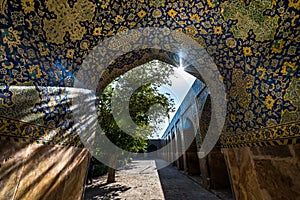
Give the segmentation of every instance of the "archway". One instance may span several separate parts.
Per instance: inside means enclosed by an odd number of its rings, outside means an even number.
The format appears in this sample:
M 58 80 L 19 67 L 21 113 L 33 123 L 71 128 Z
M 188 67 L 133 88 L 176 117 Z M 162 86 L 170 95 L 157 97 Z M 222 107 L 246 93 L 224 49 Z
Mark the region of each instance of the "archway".
M 94 1 L 90 0 L 76 1 L 32 1 L 28 3 L 21 1 L 4 1 L 0 4 L 1 30 L 0 62 L 1 66 L 1 104 L 3 108 L 1 115 L 1 139 L 19 151 L 26 144 L 48 150 L 59 152 L 59 148 L 46 145 L 62 146 L 66 149 L 81 147 L 76 131 L 72 129 L 72 120 L 70 116 L 71 103 L 65 101 L 67 97 L 65 87 L 73 86 L 74 75 L 88 53 L 98 42 L 129 29 L 140 27 L 167 27 L 166 34 L 169 29 L 185 33 L 205 47 L 214 60 L 224 79 L 228 96 L 227 125 L 223 133 L 221 144 L 234 180 L 236 191 L 240 190 L 241 183 L 244 188 L 259 186 L 251 189 L 251 194 L 237 192 L 236 198 L 251 198 L 262 199 L 266 193 L 271 198 L 275 198 L 277 194 L 299 196 L 299 183 L 295 182 L 288 190 L 284 180 L 269 177 L 286 177 L 291 180 L 299 178 L 297 158 L 300 140 L 299 105 L 299 57 L 297 53 L 299 45 L 299 3 L 295 1 L 200 1 L 128 1 Z M 250 180 L 241 174 L 247 170 L 255 177 Z M 294 166 L 286 166 L 278 157 L 283 157 Z M 144 57 L 134 54 L 130 58 L 138 61 Z M 32 101 L 21 98 L 25 94 L 30 94 Z M 108 70 L 107 75 L 117 73 L 117 69 Z M 45 162 L 55 158 L 54 153 L 51 158 L 45 154 Z M 239 162 L 251 163 L 243 169 Z M 14 153 L 4 155 L 5 160 L 16 154 Z M 64 169 L 59 169 L 54 174 L 61 174 Z M 19 116 L 21 109 L 27 110 Z M 123 12 L 127 10 L 134 12 Z M 105 78 L 101 81 L 106 82 Z
M 156 145 L 152 144 L 149 146 L 148 145 L 147 152 L 153 152 L 157 150 L 158 149 Z
M 183 150 L 184 152 L 183 138 L 182 140 L 183 135 L 180 130 L 179 127 L 179 125 L 180 121 L 177 121 L 175 125 L 177 137 L 177 141 L 178 153 L 179 157 L 177 162 L 177 166 L 179 170 L 184 170 L 184 153 Z
M 195 135 L 195 131 L 194 126 L 190 119 L 187 118 L 184 124 L 183 129 L 183 134 L 185 143 L 185 147 L 187 150 L 185 151 L 186 163 L 187 168 L 186 170 L 189 175 L 200 175 L 201 172 L 200 171 L 199 161 L 197 151 L 197 147 Z M 190 145 L 185 142 L 188 141 L 192 141 L 192 143 Z M 193 138 L 192 140 L 190 139 Z
M 155 152 L 159 149 L 158 148 L 156 145 L 152 144 L 147 147 L 147 152 Z M 157 155 L 158 154 L 155 154 L 151 157 L 155 159 L 158 158 Z

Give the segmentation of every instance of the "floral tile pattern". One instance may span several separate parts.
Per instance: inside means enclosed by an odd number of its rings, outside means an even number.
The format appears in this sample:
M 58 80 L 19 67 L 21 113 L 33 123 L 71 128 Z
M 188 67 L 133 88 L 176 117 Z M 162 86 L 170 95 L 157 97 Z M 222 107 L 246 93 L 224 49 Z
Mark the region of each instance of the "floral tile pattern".
M 300 107 L 299 87 L 300 77 L 299 57 L 300 29 L 300 2 L 291 0 L 272 1 L 268 0 L 223 1 L 199 0 L 192 1 L 156 0 L 136 0 L 132 1 L 110 0 L 64 0 L 60 1 L 48 0 L 0 0 L 0 86 L 0 100 L 1 120 L 10 112 L 13 119 L 22 116 L 27 122 L 33 115 L 32 123 L 56 127 L 63 127 L 68 118 L 68 103 L 59 106 L 51 107 L 51 100 L 50 106 L 42 107 L 39 102 L 31 101 L 23 105 L 18 103 L 21 96 L 14 93 L 12 86 L 26 86 L 35 87 L 36 93 L 31 94 L 29 90 L 23 95 L 33 95 L 32 98 L 43 98 L 45 91 L 38 88 L 47 87 L 74 87 L 74 77 L 80 68 L 83 61 L 87 56 L 90 50 L 100 42 L 118 33 L 135 28 L 158 27 L 185 33 L 204 47 L 213 59 L 221 74 L 228 94 L 226 127 L 224 129 L 224 146 L 230 146 L 230 141 L 235 141 L 236 137 L 253 133 L 261 136 L 247 140 L 243 137 L 239 137 L 238 142 L 232 142 L 232 145 L 256 143 L 258 139 L 263 137 L 266 129 L 276 133 L 278 129 L 283 129 L 287 136 L 278 136 L 278 142 L 282 139 L 295 143 L 299 142 L 297 133 L 288 128 L 292 124 L 299 129 Z M 99 83 L 101 89 L 113 78 L 138 65 L 138 60 L 144 62 L 156 58 L 174 63 L 172 55 L 147 49 L 139 51 L 134 51 L 120 58 L 110 65 Z M 39 108 L 35 110 L 24 110 L 27 106 Z M 19 114 L 15 111 L 19 109 L 23 110 Z M 267 137 L 262 141 L 269 141 Z M 72 127 L 72 122 L 67 124 Z M 24 114 L 30 116 L 24 118 Z

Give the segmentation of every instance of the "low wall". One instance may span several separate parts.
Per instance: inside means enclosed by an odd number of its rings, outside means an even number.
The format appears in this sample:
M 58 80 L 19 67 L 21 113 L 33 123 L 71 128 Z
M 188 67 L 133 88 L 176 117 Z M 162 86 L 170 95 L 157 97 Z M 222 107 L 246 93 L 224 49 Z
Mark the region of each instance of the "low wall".
M 258 199 L 269 200 L 284 200 L 282 199 L 290 200 L 299 199 L 300 195 L 300 144 L 295 145 L 277 146 L 255 147 L 247 147 L 222 149 L 228 166 L 235 195 L 235 199 L 245 199 L 254 200 Z
M 90 157 L 88 151 L 85 149 L 73 147 L 66 147 L 52 146 L 33 144 L 18 143 L 2 140 L 0 144 L 0 200 L 35 200 L 39 199 L 52 200 L 78 200 L 82 198 L 86 176 L 86 173 Z

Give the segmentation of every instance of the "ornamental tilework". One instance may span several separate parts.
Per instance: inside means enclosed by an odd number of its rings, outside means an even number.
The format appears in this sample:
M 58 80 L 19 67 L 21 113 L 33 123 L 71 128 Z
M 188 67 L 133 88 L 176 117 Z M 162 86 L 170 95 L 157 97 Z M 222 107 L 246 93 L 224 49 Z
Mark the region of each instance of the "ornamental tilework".
M 74 133 L 67 135 L 63 132 L 52 130 L 47 127 L 37 125 L 7 118 L 0 116 L 0 129 L 1 133 L 0 138 L 2 140 L 25 143 L 38 144 L 52 145 L 71 146 L 75 146 L 80 147 L 82 146 L 79 135 Z
M 272 0 L 221 1 L 199 0 L 192 1 L 156 0 L 136 0 L 130 1 L 112 0 L 64 0 L 60 1 L 48 0 L 0 0 L 0 86 L 0 102 L 1 116 L 7 116 L 28 121 L 30 117 L 32 123 L 62 128 L 67 121 L 71 124 L 68 108 L 72 105 L 65 103 L 54 107 L 41 105 L 41 102 L 35 102 L 36 97 L 44 98 L 48 93 L 39 88 L 55 87 L 74 87 L 74 79 L 83 61 L 94 47 L 107 38 L 130 29 L 152 27 L 166 28 L 166 33 L 171 30 L 184 33 L 202 45 L 211 56 L 222 76 L 228 95 L 226 126 L 224 128 L 224 146 L 232 145 L 257 143 L 258 139 L 251 137 L 251 141 L 239 136 L 254 133 L 263 137 L 265 129 L 275 131 L 281 128 L 288 132 L 290 136 L 276 137 L 276 142 L 283 138 L 296 144 L 299 140 L 289 139 L 298 136 L 291 129 L 283 129 L 291 124 L 298 124 L 300 116 L 299 84 L 300 80 L 299 53 L 300 31 L 300 5 L 299 1 L 287 0 L 276 1 Z M 153 59 L 159 59 L 175 65 L 176 60 L 172 54 L 155 50 L 143 49 L 128 53 L 112 62 L 101 78 L 99 85 L 99 91 L 113 79 L 128 70 Z M 11 90 L 11 86 L 35 86 L 36 93 L 30 90 L 25 90 L 23 95 L 30 95 L 33 100 L 22 104 L 18 103 L 22 95 Z M 26 105 L 37 109 L 26 110 Z M 267 136 L 265 140 L 274 140 Z M 116 47 L 116 51 L 123 50 Z
M 290 123 L 274 127 L 270 127 L 262 130 L 257 130 L 245 133 L 230 135 L 222 135 L 220 140 L 224 148 L 225 147 L 234 147 L 251 146 L 280 145 L 294 144 L 299 143 L 300 139 L 300 122 L 295 122 L 297 123 Z

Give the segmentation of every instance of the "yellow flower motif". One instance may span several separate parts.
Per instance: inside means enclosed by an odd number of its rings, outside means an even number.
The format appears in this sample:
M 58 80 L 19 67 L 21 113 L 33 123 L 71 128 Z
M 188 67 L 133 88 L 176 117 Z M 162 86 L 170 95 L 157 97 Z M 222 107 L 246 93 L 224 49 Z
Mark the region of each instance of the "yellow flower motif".
M 120 23 L 124 21 L 124 18 L 122 16 L 118 15 L 114 18 L 116 19 L 114 20 L 116 24 Z
M 137 14 L 141 19 L 145 17 L 146 16 L 146 12 L 144 10 L 140 10 L 142 11 L 138 12 L 138 14 Z
M 150 6 L 152 6 L 159 7 L 164 6 L 165 0 L 150 0 Z
M 290 69 L 294 71 L 298 68 L 297 67 L 295 63 L 288 62 L 284 62 L 283 69 L 282 67 L 281 73 L 285 75 L 289 74 L 288 73 L 287 69 L 289 68 Z
M 136 22 L 132 22 L 128 23 L 130 27 L 134 27 L 136 24 Z
M 280 41 L 274 41 L 274 44 L 272 46 L 272 52 L 276 53 L 280 53 L 282 51 L 283 47 L 283 40 L 278 40 Z
M 266 73 L 266 69 L 262 67 L 258 67 L 257 70 L 257 72 L 261 73 L 260 74 L 259 79 L 261 80 L 265 77 Z
M 36 78 L 40 78 L 42 75 L 40 67 L 37 65 L 32 65 L 34 66 L 30 66 L 28 70 L 29 73 L 32 77 L 32 79 Z
M 291 25 L 294 26 L 296 26 L 297 22 L 296 23 L 297 20 L 300 16 L 300 15 L 296 15 L 292 20 L 292 21 Z M 299 0 L 299 2 L 300 2 L 300 1 Z
M 29 13 L 33 11 L 34 11 L 34 1 L 32 0 L 21 0 L 23 11 L 24 9 L 25 14 Z
M 272 109 L 274 105 L 275 100 L 273 99 L 271 95 L 268 95 L 265 100 L 264 102 L 267 108 L 271 110 L 272 110 Z
M 83 40 L 80 45 L 81 48 L 84 49 L 88 49 L 89 47 L 89 41 L 85 40 Z
M 68 49 L 66 56 L 68 58 L 73 58 L 74 56 L 74 49 Z
M 295 0 L 297 1 L 293 0 L 289 0 L 289 5 L 287 6 L 292 7 L 293 7 L 297 9 L 298 10 L 300 10 L 300 0 Z
M 192 15 L 191 15 L 190 19 L 191 21 L 195 21 L 195 22 L 199 23 L 201 20 L 198 14 L 194 14 Z
M 175 9 L 171 9 L 168 11 L 168 15 L 172 18 L 173 18 L 177 15 L 177 11 L 173 10 Z
M 49 48 L 46 47 L 44 43 L 40 43 L 38 44 L 38 48 L 39 50 L 41 55 L 45 56 L 49 54 L 50 52 Z
M 158 9 L 156 9 L 153 13 L 153 17 L 158 18 L 162 16 L 162 14 L 160 10 Z
M 102 27 L 98 27 L 94 29 L 93 34 L 95 36 L 100 36 L 102 31 Z
M 93 19 L 97 5 L 88 0 L 76 1 L 71 7 L 68 0 L 47 0 L 45 3 L 47 8 L 49 12 L 53 12 L 57 17 L 53 19 L 44 18 L 43 20 L 44 24 L 43 28 L 46 34 L 47 42 L 51 43 L 60 44 L 64 44 L 65 42 L 64 37 L 68 34 L 71 41 L 74 42 L 82 39 L 84 35 L 85 35 L 87 31 L 85 26 L 80 23 L 83 22 L 91 22 Z
M 3 43 L 8 45 L 10 49 L 17 46 L 21 44 L 20 38 L 21 38 L 20 36 L 21 32 L 13 29 L 12 27 L 9 27 L 7 31 L 4 29 L 3 29 L 0 31 L 4 33 L 3 42 Z
M 246 122 L 252 122 L 255 116 L 251 110 L 249 110 L 245 112 L 245 114 L 244 118 Z
M 214 8 L 215 7 L 215 3 L 210 0 L 207 0 L 208 5 L 210 8 Z
M 6 69 L 12 69 L 14 66 L 13 62 L 9 62 L 9 63 L 7 66 L 4 61 L 2 64 L 2 68 L 3 67 Z
M 236 116 L 232 114 L 230 116 L 232 122 L 235 122 L 236 120 Z
M 228 38 L 226 41 L 227 46 L 231 48 L 237 47 L 236 46 L 236 42 L 234 38 Z
M 252 52 L 251 47 L 243 47 L 243 51 L 245 56 L 251 56 L 252 54 Z
M 258 118 L 257 121 L 258 123 L 262 124 L 262 118 Z
M 106 0 L 108 1 L 104 1 L 105 3 L 101 5 L 102 10 L 103 9 L 106 9 L 109 5 L 110 1 Z
M 222 27 L 221 26 L 218 26 L 214 27 L 214 34 L 218 34 L 218 35 L 222 34 Z

